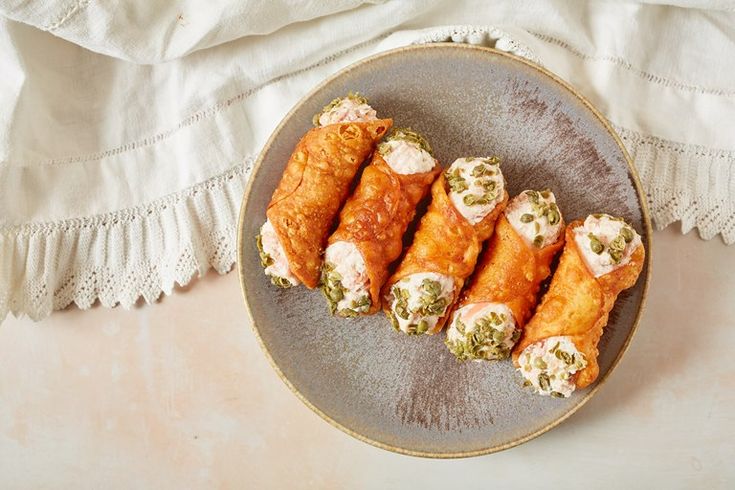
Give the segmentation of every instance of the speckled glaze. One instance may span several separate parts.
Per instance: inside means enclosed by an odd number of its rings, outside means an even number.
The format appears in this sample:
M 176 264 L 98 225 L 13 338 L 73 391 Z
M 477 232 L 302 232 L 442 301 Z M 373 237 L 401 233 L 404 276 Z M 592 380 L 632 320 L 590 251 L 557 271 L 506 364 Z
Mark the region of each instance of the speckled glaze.
M 644 302 L 649 275 L 651 227 L 639 183 L 620 141 L 597 112 L 563 82 L 538 67 L 513 56 L 486 48 L 451 43 L 407 47 L 387 52 L 354 64 L 320 85 L 289 113 L 270 139 L 260 157 L 245 196 L 240 219 L 238 264 L 243 292 L 257 337 L 279 375 L 309 407 L 335 426 L 356 437 L 383 448 L 416 456 L 459 457 L 488 453 L 517 445 L 554 427 L 581 406 L 610 372 L 629 343 Z M 458 363 L 443 344 L 445 335 L 411 337 L 396 333 L 382 314 L 356 319 L 331 318 L 320 292 L 297 288 L 283 291 L 272 286 L 260 268 L 254 237 L 265 218 L 266 206 L 295 144 L 310 126 L 311 118 L 325 103 L 352 90 L 365 94 L 380 116 L 394 118 L 396 126 L 409 126 L 428 137 L 440 162 L 446 166 L 459 156 L 499 155 L 511 197 L 524 189 L 552 188 L 567 222 L 597 211 L 624 217 L 641 234 L 647 250 L 646 265 L 636 286 L 620 295 L 600 344 L 600 376 L 596 384 L 565 399 L 540 397 L 521 387 L 522 380 L 509 361 L 488 363 Z

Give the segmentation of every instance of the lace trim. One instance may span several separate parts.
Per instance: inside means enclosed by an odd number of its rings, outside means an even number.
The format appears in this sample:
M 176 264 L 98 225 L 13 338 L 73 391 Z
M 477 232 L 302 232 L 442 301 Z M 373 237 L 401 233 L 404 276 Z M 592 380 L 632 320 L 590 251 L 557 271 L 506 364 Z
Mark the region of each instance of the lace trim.
M 527 59 L 537 64 L 542 65 L 541 61 L 529 47 L 513 39 L 509 33 L 495 27 L 489 26 L 456 25 L 439 28 L 417 39 L 413 44 L 421 44 L 437 42 L 454 42 L 491 47 L 503 51 L 508 52 Z
M 682 221 L 682 232 L 686 233 L 696 227 L 702 239 L 709 240 L 721 233 L 724 242 L 729 245 L 735 243 L 735 152 L 717 149 L 712 149 L 697 145 L 689 145 L 642 134 L 619 126 L 614 126 L 623 141 L 639 171 L 641 181 L 645 191 L 654 223 L 657 229 L 662 229 L 676 221 Z
M 245 183 L 252 167 L 252 158 L 244 164 L 240 164 L 215 177 L 150 204 L 87 218 L 72 219 L 49 223 L 34 223 L 0 228 L 0 268 L 5 272 L 0 277 L 0 323 L 9 312 L 15 315 L 26 314 L 35 320 L 45 317 L 53 310 L 65 308 L 73 302 L 83 309 L 89 308 L 98 300 L 105 308 L 120 304 L 127 309 L 142 297 L 148 304 L 157 300 L 162 293 L 171 294 L 175 284 L 186 285 L 196 273 L 200 277 L 211 267 L 221 274 L 228 272 L 236 261 L 236 226 Z

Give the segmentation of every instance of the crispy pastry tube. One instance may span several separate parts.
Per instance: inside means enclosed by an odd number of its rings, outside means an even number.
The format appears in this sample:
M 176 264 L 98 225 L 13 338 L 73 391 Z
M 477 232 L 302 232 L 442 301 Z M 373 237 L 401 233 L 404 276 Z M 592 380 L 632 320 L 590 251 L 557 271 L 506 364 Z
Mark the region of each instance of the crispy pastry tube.
M 387 278 L 389 265 L 400 256 L 402 249 L 402 238 L 409 224 L 413 220 L 417 205 L 427 194 L 430 186 L 442 169 L 431 155 L 431 148 L 421 136 L 409 130 L 399 129 L 393 132 L 373 155 L 372 161 L 363 171 L 359 184 L 341 211 L 339 226 L 329 239 L 322 271 L 322 289 L 328 301 L 331 312 L 345 317 L 374 313 L 380 308 L 380 289 Z
M 569 396 L 574 389 L 588 387 L 597 377 L 599 372 L 597 346 L 617 297 L 620 292 L 634 285 L 643 267 L 645 252 L 640 237 L 632 228 L 621 220 L 604 215 L 592 215 L 585 220 L 570 223 L 566 230 L 566 244 L 550 286 L 535 314 L 525 328 L 522 338 L 513 351 L 514 363 L 524 377 L 540 394 L 561 397 Z
M 483 243 L 492 235 L 497 219 L 507 204 L 508 198 L 497 158 L 464 158 L 456 160 L 446 172 L 449 180 L 442 174 L 431 187 L 432 200 L 426 213 L 421 220 L 412 242 L 396 271 L 387 282 L 383 291 L 383 307 L 395 329 L 411 334 L 435 333 L 441 330 L 446 320 L 447 312 L 458 296 L 465 281 L 473 271 Z
M 511 200 L 503 215 L 498 220 L 494 234 L 480 259 L 470 283 L 461 294 L 461 298 L 453 312 L 445 343 L 458 360 L 490 360 L 507 358 L 536 306 L 540 285 L 550 274 L 551 262 L 564 245 L 563 220 L 552 192 L 525 191 Z
M 364 98 L 352 95 L 334 101 L 314 118 L 318 126 L 308 131 L 298 143 L 288 162 L 283 175 L 266 211 L 267 220 L 258 237 L 258 244 L 263 265 L 274 283 L 281 287 L 288 287 L 302 282 L 309 288 L 315 288 L 319 281 L 319 271 L 322 259 L 321 255 L 329 232 L 337 213 L 347 197 L 352 182 L 359 168 L 392 124 L 392 119 L 375 119 L 375 113 Z

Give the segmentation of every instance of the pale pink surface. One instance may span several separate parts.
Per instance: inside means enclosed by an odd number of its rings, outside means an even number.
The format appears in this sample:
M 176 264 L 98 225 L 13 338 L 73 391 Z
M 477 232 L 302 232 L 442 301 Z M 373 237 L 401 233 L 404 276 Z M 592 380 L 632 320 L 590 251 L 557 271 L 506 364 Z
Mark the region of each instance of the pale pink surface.
M 293 396 L 267 363 L 246 320 L 236 273 L 223 277 L 212 275 L 154 305 L 130 310 L 95 308 L 84 313 L 74 309 L 57 313 L 39 324 L 10 318 L 0 328 L 0 488 L 358 488 L 473 488 L 491 475 L 511 487 L 560 486 L 571 490 L 591 481 L 617 488 L 655 488 L 667 482 L 678 488 L 731 488 L 735 478 L 735 416 L 735 364 L 731 361 L 735 335 L 735 252 L 718 241 L 702 242 L 693 235 L 682 236 L 673 228 L 654 234 L 653 276 L 647 309 L 627 355 L 596 396 L 571 419 L 547 434 L 518 448 L 485 457 L 451 461 L 424 460 L 392 454 L 359 442 L 328 425 Z M 574 460 L 575 478 L 558 469 L 566 466 Z

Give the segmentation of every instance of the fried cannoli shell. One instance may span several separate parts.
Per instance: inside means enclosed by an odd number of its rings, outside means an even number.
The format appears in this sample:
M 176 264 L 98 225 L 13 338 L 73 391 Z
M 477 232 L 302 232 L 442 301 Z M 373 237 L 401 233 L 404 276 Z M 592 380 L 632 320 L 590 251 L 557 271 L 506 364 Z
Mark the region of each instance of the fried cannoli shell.
M 347 197 L 352 182 L 357 171 L 392 124 L 391 118 L 371 121 L 340 123 L 310 129 L 300 140 L 290 158 L 265 214 L 273 226 L 286 255 L 292 273 L 309 288 L 316 287 L 319 280 L 322 251 L 329 231 L 338 212 Z
M 564 233 L 560 234 L 556 242 L 541 248 L 530 245 L 522 238 L 503 214 L 497 221 L 495 232 L 479 261 L 469 285 L 463 292 L 457 308 L 470 304 L 487 302 L 502 303 L 508 306 L 512 312 L 518 328 L 523 328 L 533 313 L 540 285 L 550 274 L 550 267 L 554 258 L 564 244 Z
M 643 245 L 639 245 L 634 251 L 628 263 L 602 276 L 595 278 L 586 265 L 574 238 L 574 228 L 581 225 L 583 221 L 576 221 L 569 224 L 566 230 L 566 244 L 548 291 L 544 296 L 534 315 L 526 326 L 519 342 L 513 350 L 513 361 L 518 367 L 518 358 L 525 348 L 532 344 L 554 336 L 569 336 L 576 347 L 586 358 L 587 366 L 578 372 L 575 382 L 577 388 L 584 388 L 593 382 L 599 374 L 598 355 L 597 346 L 617 297 L 620 292 L 633 286 L 643 268 L 645 253 Z
M 380 290 L 388 275 L 389 265 L 399 257 L 402 251 L 402 238 L 409 224 L 414 218 L 417 205 L 426 195 L 432 182 L 441 171 L 441 167 L 437 164 L 431 171 L 407 175 L 397 173 L 390 167 L 379 153 L 375 152 L 371 163 L 364 170 L 359 183 L 353 194 L 347 201 L 340 214 L 339 226 L 329 239 L 328 244 L 340 241 L 352 242 L 362 255 L 369 280 L 370 308 L 365 314 L 373 314 L 380 309 Z
M 423 272 L 433 272 L 454 278 L 454 293 L 450 305 L 456 300 L 466 280 L 474 270 L 483 242 L 492 236 L 496 221 L 506 207 L 509 197 L 507 191 L 503 190 L 503 198 L 487 216 L 473 226 L 455 208 L 448 195 L 448 186 L 445 178 L 442 173 L 431 187 L 432 199 L 427 211 L 421 220 L 412 242 L 399 266 L 383 288 L 383 297 L 387 299 L 382 306 L 389 312 L 391 295 L 390 289 L 395 283 L 412 274 Z M 435 326 L 426 333 L 432 334 L 441 331 L 451 310 L 451 305 L 444 316 L 440 318 Z

